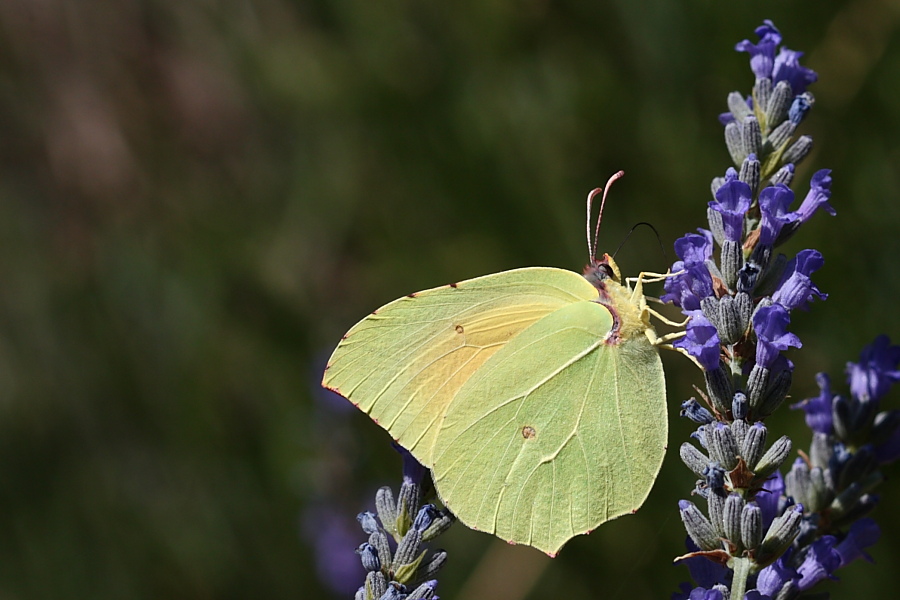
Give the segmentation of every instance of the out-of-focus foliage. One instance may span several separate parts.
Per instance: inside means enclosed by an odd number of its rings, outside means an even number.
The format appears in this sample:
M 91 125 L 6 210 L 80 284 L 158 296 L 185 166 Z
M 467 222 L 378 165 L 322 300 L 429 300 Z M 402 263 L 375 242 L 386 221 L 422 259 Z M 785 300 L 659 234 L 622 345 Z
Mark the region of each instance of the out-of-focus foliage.
M 797 181 L 819 168 L 833 168 L 835 219 L 817 216 L 787 250 L 816 247 L 826 255 L 826 267 L 814 278 L 832 297 L 793 321 L 806 347 L 796 354 L 795 397 L 817 393 L 811 376 L 818 370 L 836 371 L 879 331 L 900 337 L 900 234 L 900 42 L 896 1 L 746 3 L 646 1 L 574 2 L 521 1 L 421 2 L 414 0 L 9 1 L 0 3 L 0 598 L 346 598 L 364 574 L 351 550 L 362 540 L 353 515 L 370 507 L 377 486 L 398 483 L 400 463 L 379 427 L 315 386 L 326 354 L 351 324 L 380 304 L 411 291 L 498 270 L 536 264 L 578 269 L 586 258 L 582 202 L 586 193 L 620 168 L 627 172 L 607 207 L 600 244 L 612 251 L 636 221 L 652 221 L 666 244 L 703 223 L 710 179 L 728 166 L 718 115 L 728 92 L 753 85 L 746 58 L 731 48 L 768 17 L 820 75 L 816 108 L 804 126 L 817 142 Z M 684 541 L 675 503 L 694 483 L 673 455 L 644 510 L 574 541 L 553 561 L 532 550 L 508 547 L 459 526 L 445 536 L 450 558 L 438 591 L 443 598 L 665 598 L 686 575 L 669 563 Z M 900 585 L 900 524 L 892 507 L 900 489 L 889 482 L 876 517 L 886 532 L 872 553 L 879 565 L 854 564 L 833 587 L 835 598 L 878 597 Z M 640 229 L 616 258 L 628 274 L 667 265 L 650 230 Z M 685 359 L 667 355 L 672 420 L 699 377 Z M 770 424 L 803 436 L 802 415 L 791 413 Z M 674 422 L 672 445 L 687 437 L 688 424 Z

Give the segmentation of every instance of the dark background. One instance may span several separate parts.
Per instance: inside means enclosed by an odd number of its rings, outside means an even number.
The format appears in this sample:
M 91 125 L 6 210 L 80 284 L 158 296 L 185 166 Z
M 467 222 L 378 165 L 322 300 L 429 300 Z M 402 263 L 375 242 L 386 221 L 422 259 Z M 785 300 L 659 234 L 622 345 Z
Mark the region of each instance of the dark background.
M 347 328 L 374 308 L 408 292 L 515 267 L 543 264 L 579 270 L 585 261 L 583 197 L 619 168 L 627 171 L 608 204 L 599 246 L 612 251 L 636 221 L 652 221 L 667 245 L 704 222 L 710 180 L 729 166 L 718 115 L 730 90 L 750 91 L 748 56 L 731 50 L 768 17 L 820 75 L 815 109 L 802 129 L 815 137 L 815 150 L 800 169 L 795 188 L 801 198 L 815 169 L 833 168 L 835 218 L 818 214 L 784 250 L 818 247 L 827 258 L 815 281 L 832 297 L 792 320 L 805 348 L 790 355 L 797 365 L 794 399 L 816 394 L 813 373 L 826 369 L 841 383 L 844 364 L 880 331 L 900 339 L 898 256 L 900 134 L 900 6 L 888 0 L 764 2 L 582 1 L 237 1 L 8 0 L 0 4 L 0 598 L 347 598 L 363 578 L 353 550 L 363 539 L 353 517 L 372 505 L 377 486 L 399 484 L 400 463 L 378 426 L 316 386 L 325 358 Z M 443 598 L 667 598 L 687 572 L 670 564 L 684 548 L 676 501 L 688 495 L 694 479 L 672 451 L 645 509 L 571 542 L 557 560 L 457 527 L 440 540 L 451 556 L 438 590 Z M 886 597 L 900 585 L 896 480 L 887 482 L 876 517 L 885 529 L 872 566 L 861 562 L 841 572 L 834 598 Z M 673 450 L 691 429 L 675 415 L 700 375 L 684 358 L 666 355 Z M 625 273 L 664 269 L 667 264 L 652 233 L 642 228 L 617 256 Z M 774 432 L 796 433 L 798 446 L 809 443 L 801 414 L 786 409 L 769 422 Z

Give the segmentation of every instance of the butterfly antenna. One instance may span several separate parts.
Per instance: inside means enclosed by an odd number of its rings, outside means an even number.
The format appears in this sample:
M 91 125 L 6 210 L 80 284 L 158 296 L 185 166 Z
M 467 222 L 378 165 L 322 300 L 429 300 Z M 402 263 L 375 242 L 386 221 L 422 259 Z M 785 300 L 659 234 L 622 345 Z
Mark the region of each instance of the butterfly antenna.
M 663 257 L 665 262 L 668 263 L 667 253 L 664 245 L 662 242 L 660 234 L 654 226 L 648 222 L 639 222 L 633 226 L 613 254 L 614 257 L 628 240 L 632 233 L 639 227 L 643 225 L 649 227 L 654 233 L 660 246 Z
M 611 176 L 607 182 L 605 188 L 596 188 L 589 193 L 587 200 L 587 215 L 586 224 L 589 255 L 591 262 L 596 261 L 596 251 L 601 221 L 608 191 L 613 182 L 624 176 L 624 171 L 621 170 Z M 592 203 L 594 198 L 602 191 L 603 193 L 594 235 L 592 241 L 590 229 Z

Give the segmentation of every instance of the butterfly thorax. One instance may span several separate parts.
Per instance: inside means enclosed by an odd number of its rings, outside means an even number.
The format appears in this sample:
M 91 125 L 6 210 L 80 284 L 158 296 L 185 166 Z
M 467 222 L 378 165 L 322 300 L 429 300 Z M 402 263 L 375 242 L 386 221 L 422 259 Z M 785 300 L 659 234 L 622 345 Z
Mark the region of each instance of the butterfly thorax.
M 620 271 L 614 260 L 608 254 L 604 254 L 602 259 L 594 259 L 584 268 L 584 277 L 597 289 L 599 296 L 597 301 L 608 308 L 613 318 L 613 325 L 607 338 L 608 343 L 619 343 L 644 334 L 648 329 L 652 329 L 646 304 L 642 294 L 639 290 L 634 291 L 623 285 Z

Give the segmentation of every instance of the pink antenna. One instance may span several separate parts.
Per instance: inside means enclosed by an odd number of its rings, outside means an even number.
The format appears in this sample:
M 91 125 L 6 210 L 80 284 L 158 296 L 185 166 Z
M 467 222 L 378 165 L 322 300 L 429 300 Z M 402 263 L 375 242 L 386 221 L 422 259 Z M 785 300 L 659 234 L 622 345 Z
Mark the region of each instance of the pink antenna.
M 597 243 L 602 216 L 608 191 L 613 182 L 624 176 L 624 171 L 620 170 L 609 178 L 605 188 L 597 188 L 591 191 L 587 198 L 587 208 L 586 231 L 590 262 L 596 261 L 596 253 Z M 603 193 L 594 235 L 592 241 L 590 227 L 592 204 L 594 199 L 601 191 Z

